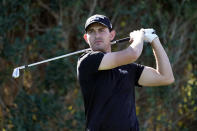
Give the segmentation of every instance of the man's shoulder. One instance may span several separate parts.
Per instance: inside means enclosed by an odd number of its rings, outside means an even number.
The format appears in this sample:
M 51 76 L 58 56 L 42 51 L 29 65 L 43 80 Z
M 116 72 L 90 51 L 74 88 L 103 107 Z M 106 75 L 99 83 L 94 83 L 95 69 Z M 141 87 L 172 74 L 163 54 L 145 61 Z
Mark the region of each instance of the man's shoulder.
M 90 51 L 88 52 L 87 52 L 81 55 L 78 60 L 77 66 L 78 72 L 84 72 L 85 74 L 89 74 L 87 73 L 91 74 L 98 71 L 98 69 L 104 55 L 104 53 L 102 52 L 94 51 Z
M 84 53 L 78 58 L 78 64 L 85 60 L 90 59 L 95 59 L 99 57 L 100 56 L 104 56 L 104 53 L 99 51 L 88 51 Z
M 88 51 L 84 53 L 80 56 L 79 55 L 78 62 L 79 62 L 86 58 L 91 52 L 92 51 Z

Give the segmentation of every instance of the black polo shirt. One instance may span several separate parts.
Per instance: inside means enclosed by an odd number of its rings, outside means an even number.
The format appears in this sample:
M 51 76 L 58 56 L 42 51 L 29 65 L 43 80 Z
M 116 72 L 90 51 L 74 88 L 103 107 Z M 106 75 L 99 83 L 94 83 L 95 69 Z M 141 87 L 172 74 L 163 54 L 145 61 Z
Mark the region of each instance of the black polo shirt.
M 138 80 L 144 68 L 144 66 L 134 63 L 122 66 L 108 70 L 98 70 L 99 66 L 104 55 L 104 53 L 100 52 L 95 52 L 91 51 L 84 54 L 79 58 L 78 63 L 77 70 L 78 78 L 82 92 L 84 100 L 86 121 L 86 126 L 87 130 L 92 131 L 124 131 L 139 130 L 137 116 L 136 118 L 135 101 L 135 86 L 138 85 Z

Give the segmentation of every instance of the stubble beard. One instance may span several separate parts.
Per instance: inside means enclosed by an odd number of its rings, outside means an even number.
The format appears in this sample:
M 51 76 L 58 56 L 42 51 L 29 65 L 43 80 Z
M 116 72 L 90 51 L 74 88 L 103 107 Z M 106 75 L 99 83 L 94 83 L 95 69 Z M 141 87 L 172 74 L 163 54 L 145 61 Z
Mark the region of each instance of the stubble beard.
M 111 47 L 107 47 L 107 45 L 94 45 L 91 47 L 93 51 L 100 51 L 105 53 L 110 52 L 111 52 Z

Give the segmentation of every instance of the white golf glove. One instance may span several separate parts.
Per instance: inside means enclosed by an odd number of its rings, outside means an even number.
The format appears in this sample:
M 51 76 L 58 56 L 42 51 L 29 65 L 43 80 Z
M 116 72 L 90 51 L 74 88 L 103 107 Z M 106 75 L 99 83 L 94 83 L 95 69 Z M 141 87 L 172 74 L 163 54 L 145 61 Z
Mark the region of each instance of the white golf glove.
M 155 33 L 155 30 L 151 28 L 149 29 L 144 29 L 145 34 L 144 35 L 144 41 L 150 43 L 152 43 L 153 40 L 158 37 Z

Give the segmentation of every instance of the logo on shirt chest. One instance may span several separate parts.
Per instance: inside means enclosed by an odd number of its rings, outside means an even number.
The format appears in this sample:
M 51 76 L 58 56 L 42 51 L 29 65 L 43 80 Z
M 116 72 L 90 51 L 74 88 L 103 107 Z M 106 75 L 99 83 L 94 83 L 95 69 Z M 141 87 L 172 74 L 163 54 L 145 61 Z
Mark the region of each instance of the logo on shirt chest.
M 126 70 L 118 69 L 121 74 L 128 74 L 128 71 Z

